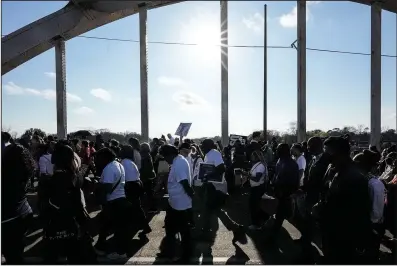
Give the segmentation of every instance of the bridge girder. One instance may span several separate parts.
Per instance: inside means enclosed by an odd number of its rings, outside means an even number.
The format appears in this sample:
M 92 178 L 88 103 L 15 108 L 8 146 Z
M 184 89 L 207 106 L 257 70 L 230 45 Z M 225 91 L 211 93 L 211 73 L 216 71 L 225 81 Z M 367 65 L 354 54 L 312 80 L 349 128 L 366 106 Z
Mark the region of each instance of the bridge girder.
M 65 7 L 22 28 L 2 38 L 2 76 L 22 64 L 40 54 L 54 47 L 57 41 L 61 38 L 66 41 L 91 30 L 131 15 L 138 13 L 141 8 L 151 9 L 168 5 L 174 3 L 181 1 L 103 1 L 97 2 L 89 1 L 75 0 L 69 2 Z
M 54 47 L 57 40 L 61 38 L 66 41 L 91 30 L 128 16 L 138 13 L 141 8 L 151 9 L 182 2 L 169 0 L 157 1 L 100 1 L 78 0 L 72 0 L 63 8 L 24 27 L 2 38 L 2 75 L 3 75 L 40 54 Z M 379 0 L 382 4 L 382 8 L 392 12 L 397 13 L 397 0 Z M 353 2 L 370 5 L 375 1 L 370 0 L 353 0 Z

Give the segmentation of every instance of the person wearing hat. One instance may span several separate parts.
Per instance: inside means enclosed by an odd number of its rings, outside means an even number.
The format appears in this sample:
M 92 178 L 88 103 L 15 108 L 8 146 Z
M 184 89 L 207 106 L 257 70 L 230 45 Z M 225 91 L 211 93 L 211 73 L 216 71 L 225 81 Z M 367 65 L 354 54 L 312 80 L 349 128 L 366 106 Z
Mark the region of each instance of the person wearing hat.
M 353 264 L 358 263 L 359 254 L 368 248 L 368 242 L 371 235 L 371 221 L 370 217 L 371 209 L 371 201 L 368 186 L 368 179 L 360 170 L 350 157 L 350 145 L 347 139 L 342 137 L 329 137 L 324 143 L 324 151 L 330 158 L 333 170 L 328 178 L 330 182 L 324 198 L 321 202 L 321 211 L 320 220 L 323 236 L 323 252 L 326 263 L 335 264 Z

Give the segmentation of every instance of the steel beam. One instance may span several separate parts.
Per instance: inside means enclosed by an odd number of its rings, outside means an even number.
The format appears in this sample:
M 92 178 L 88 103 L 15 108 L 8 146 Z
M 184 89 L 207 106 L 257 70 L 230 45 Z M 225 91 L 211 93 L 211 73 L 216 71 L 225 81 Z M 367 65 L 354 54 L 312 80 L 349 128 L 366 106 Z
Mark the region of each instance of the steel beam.
M 148 98 L 148 72 L 147 49 L 147 8 L 142 8 L 139 12 L 139 24 L 140 46 L 140 76 L 141 110 L 141 132 L 142 138 L 145 142 L 149 142 L 149 121 Z
M 379 2 L 374 2 L 371 7 L 371 123 L 371 132 L 370 139 L 371 145 L 380 148 L 381 130 L 381 14 L 382 10 Z
M 56 101 L 57 123 L 57 135 L 59 139 L 66 139 L 67 133 L 67 106 L 66 83 L 66 70 L 65 47 L 65 41 L 62 39 L 58 39 L 55 43 L 55 53 L 56 75 Z
M 145 4 L 148 9 L 162 7 L 167 5 L 179 3 L 184 1 L 167 0 L 157 1 L 96 1 L 78 0 L 79 7 L 71 1 L 63 8 L 24 27 L 2 38 L 2 54 L 1 58 L 2 64 L 2 76 L 27 61 L 55 46 L 52 41 L 55 36 L 62 36 L 66 41 L 94 29 L 130 15 L 136 14 L 140 5 Z M 391 12 L 397 13 L 397 5 L 395 0 L 384 0 L 383 8 Z M 358 2 L 364 4 L 370 4 L 371 0 L 357 0 L 353 2 Z
M 267 5 L 264 5 L 264 93 L 263 120 L 263 137 L 266 142 L 267 140 L 267 84 L 267 57 L 267 9 Z
M 306 140 L 306 0 L 298 0 L 297 3 L 297 90 L 297 136 L 298 142 L 302 142 Z
M 223 146 L 227 146 L 229 137 L 228 126 L 228 66 L 228 8 L 227 1 L 220 1 L 221 13 L 220 15 L 221 19 L 221 118 L 222 138 L 222 142 Z

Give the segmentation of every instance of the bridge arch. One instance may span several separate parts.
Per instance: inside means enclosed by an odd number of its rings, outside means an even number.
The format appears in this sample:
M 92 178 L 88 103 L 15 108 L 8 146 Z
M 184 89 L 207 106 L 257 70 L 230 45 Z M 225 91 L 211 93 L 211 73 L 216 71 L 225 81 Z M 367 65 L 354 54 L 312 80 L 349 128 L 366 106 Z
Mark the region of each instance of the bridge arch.
M 148 120 L 147 64 L 146 22 L 148 10 L 182 2 L 169 0 L 157 1 L 101 1 L 71 0 L 65 7 L 22 28 L 2 38 L 2 76 L 40 54 L 54 47 L 56 52 L 56 65 L 57 79 L 56 83 L 57 101 L 57 132 L 60 138 L 66 137 L 66 96 L 65 47 L 64 42 L 91 30 L 128 16 L 139 13 L 140 41 L 141 89 L 141 127 L 143 139 L 149 139 Z M 371 145 L 379 145 L 381 126 L 381 15 L 382 9 L 397 13 L 397 0 L 352 0 L 361 4 L 371 5 Z M 306 133 L 306 6 L 306 0 L 298 0 L 298 25 L 297 29 L 298 41 L 298 79 L 297 83 L 298 91 L 298 141 L 304 140 Z M 226 66 L 222 68 L 221 76 L 222 84 L 222 140 L 225 144 L 228 138 L 228 93 L 227 58 L 223 57 L 222 61 L 226 60 Z M 221 31 L 227 34 L 227 1 L 221 1 L 221 21 L 226 21 L 222 26 Z M 223 40 L 222 55 L 227 54 L 227 38 Z M 267 126 L 265 118 L 263 127 L 266 133 Z M 267 115 L 265 102 L 264 111 L 264 117 Z

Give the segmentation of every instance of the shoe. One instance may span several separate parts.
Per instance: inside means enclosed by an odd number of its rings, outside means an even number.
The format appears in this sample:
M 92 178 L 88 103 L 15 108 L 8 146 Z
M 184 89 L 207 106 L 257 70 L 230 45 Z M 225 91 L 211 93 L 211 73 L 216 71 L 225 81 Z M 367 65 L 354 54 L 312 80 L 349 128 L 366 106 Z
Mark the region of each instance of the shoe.
M 259 226 L 253 225 L 251 225 L 247 228 L 250 230 L 260 230 L 261 228 Z
M 126 253 L 122 254 L 120 254 L 116 252 L 112 253 L 107 255 L 107 259 L 114 260 L 128 259 L 127 258 L 127 257 Z

